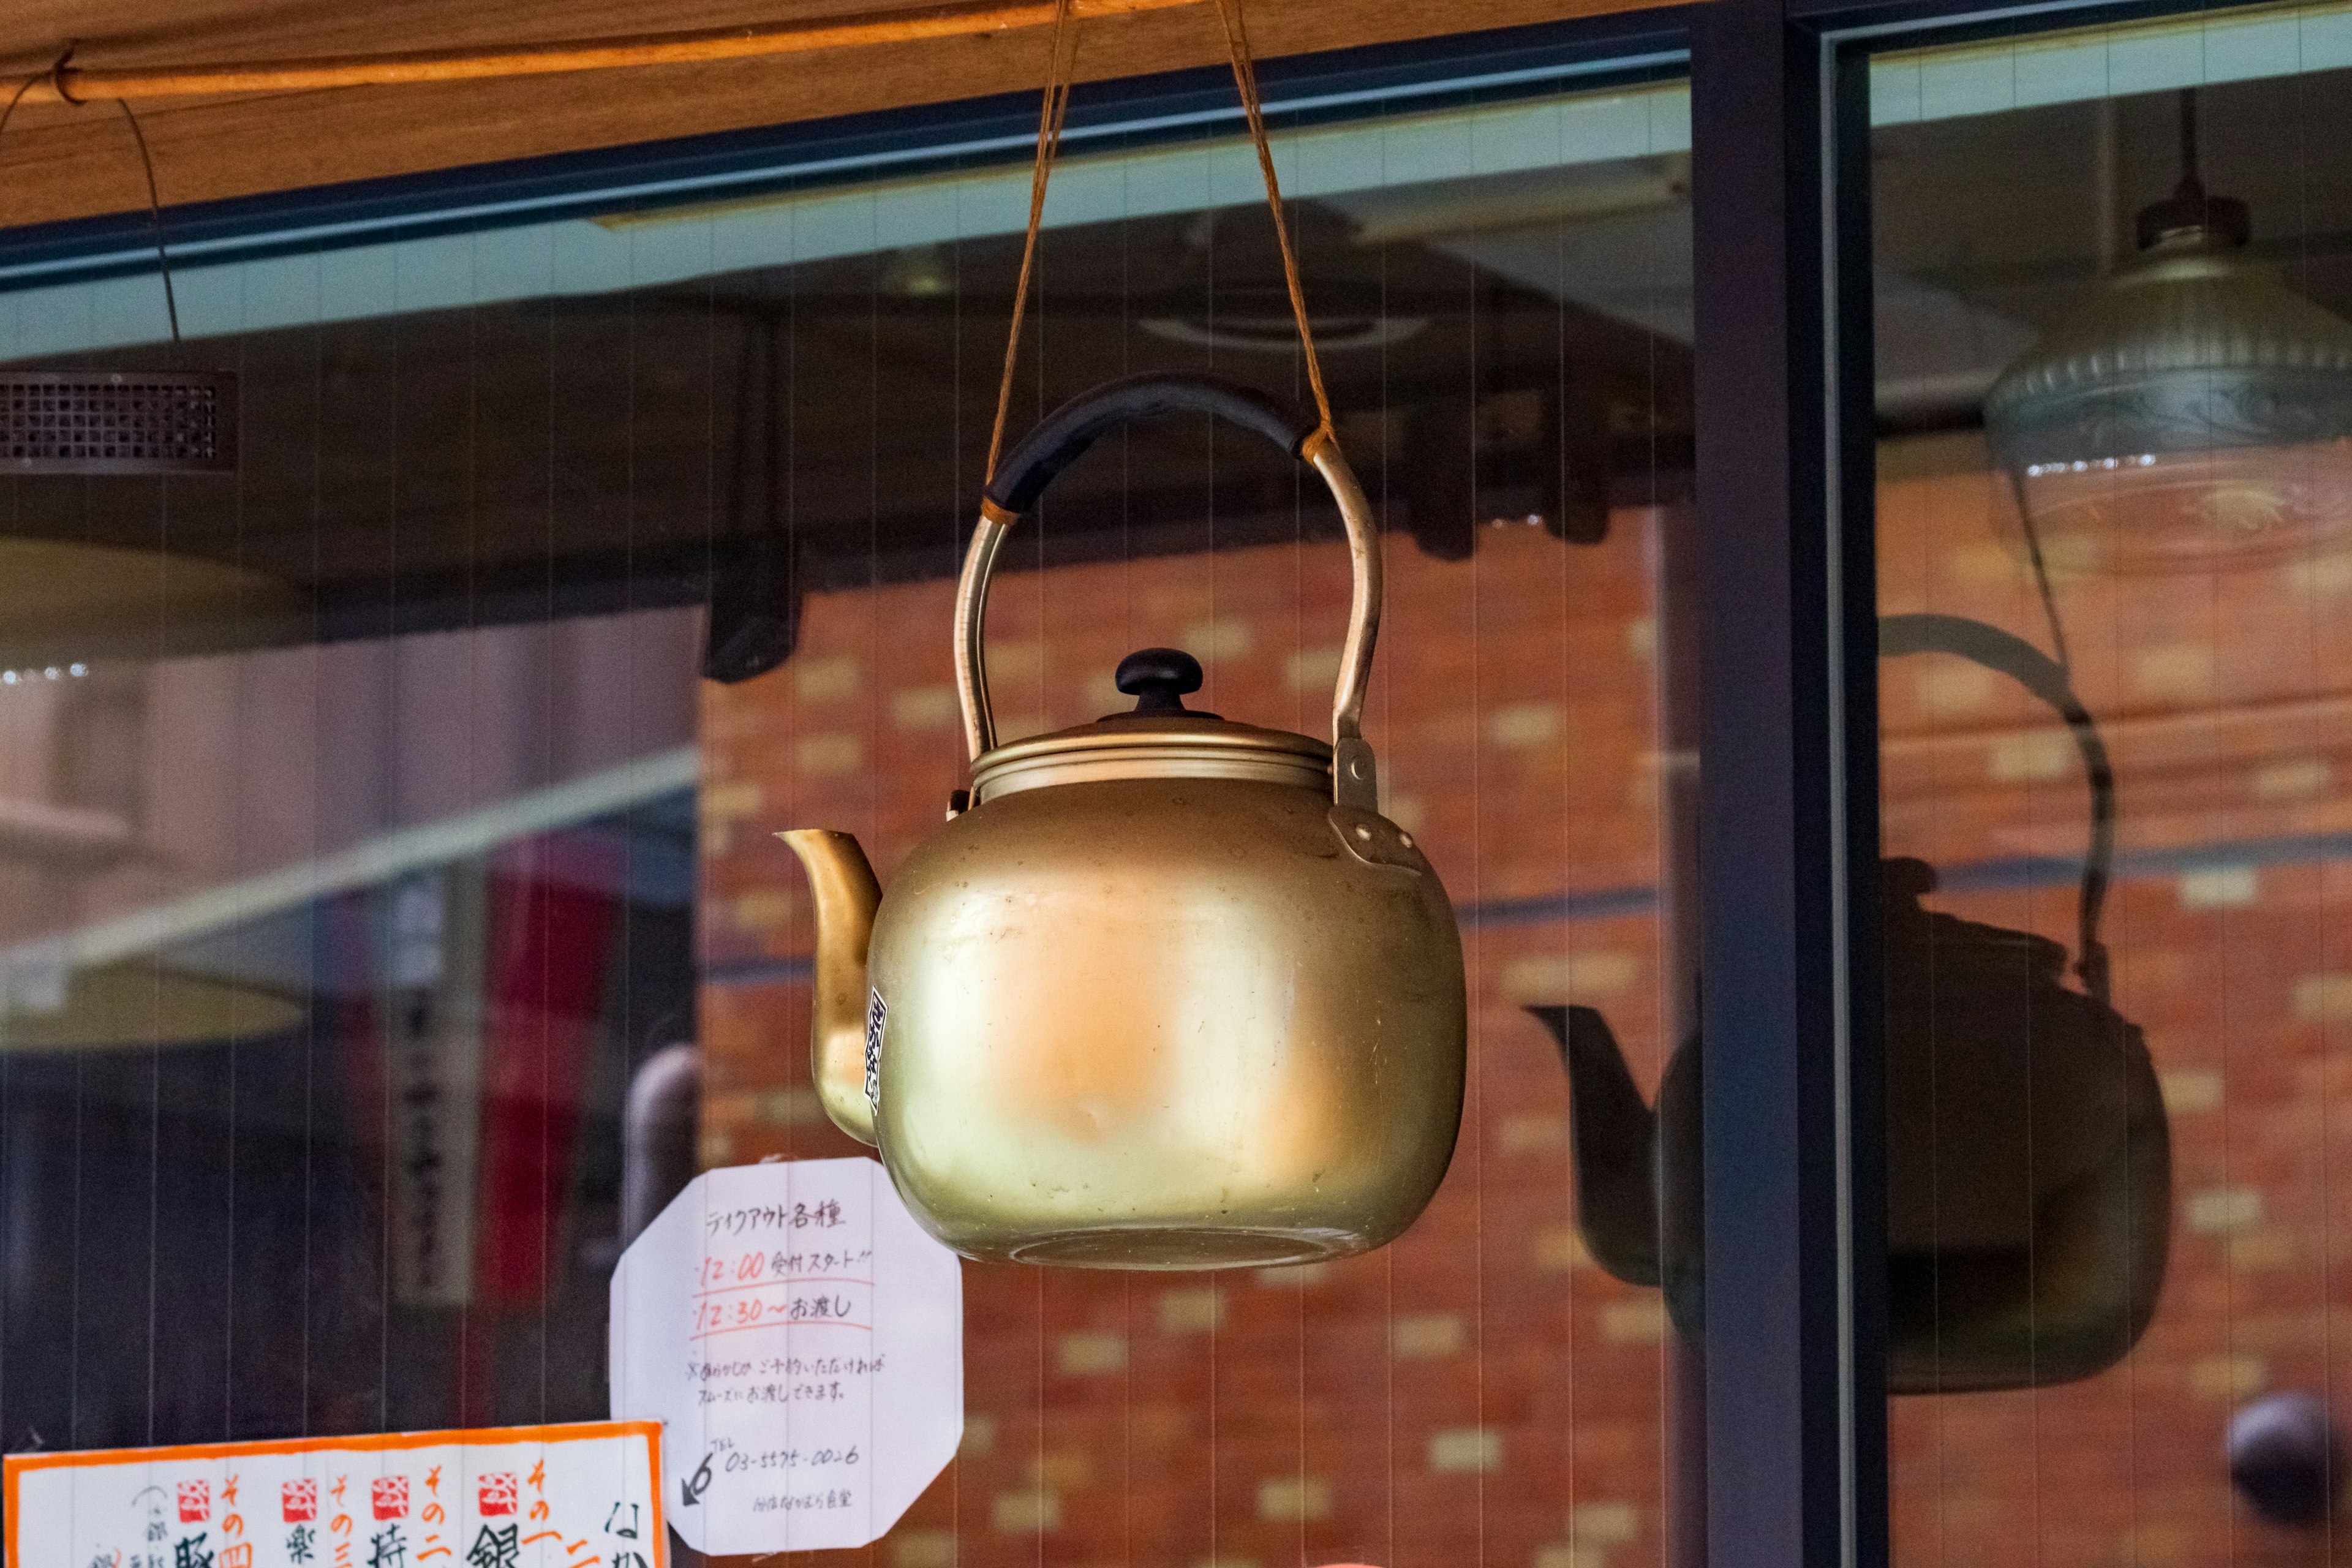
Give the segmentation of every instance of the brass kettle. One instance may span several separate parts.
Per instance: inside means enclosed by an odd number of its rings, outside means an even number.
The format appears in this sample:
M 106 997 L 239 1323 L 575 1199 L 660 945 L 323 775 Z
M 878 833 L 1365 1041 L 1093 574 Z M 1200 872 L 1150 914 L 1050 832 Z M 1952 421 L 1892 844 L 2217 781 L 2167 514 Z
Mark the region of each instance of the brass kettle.
M 853 837 L 817 829 L 782 834 L 810 874 L 818 916 L 812 1058 L 819 1097 L 836 1125 L 877 1148 L 900 1194 L 926 1229 L 967 1258 L 1082 1267 L 1181 1270 L 1286 1264 L 1356 1253 L 1388 1242 L 1417 1216 L 1447 1170 L 1461 1113 L 1466 1026 L 1464 967 L 1454 915 L 1438 877 L 1412 837 L 1378 813 L 1374 760 L 1359 727 L 1381 604 L 1381 542 L 1367 500 L 1328 431 L 1252 391 L 1205 376 L 1159 374 L 1111 382 L 1058 408 L 1013 449 L 988 488 L 959 584 L 954 647 L 972 789 L 908 857 L 886 898 Z M 1353 592 L 1328 742 L 1185 708 L 1200 666 L 1177 650 L 1146 649 L 1121 662 L 1117 679 L 1137 708 L 1073 729 L 999 745 L 988 700 L 982 637 L 987 586 L 1004 536 L 1062 468 L 1121 422 L 1176 411 L 1209 412 L 1267 437 L 1316 468 L 1339 506 L 1354 563 Z
M 2148 1325 L 2167 1267 L 2170 1208 L 2169 1131 L 2143 1033 L 2109 1005 L 2106 953 L 2096 934 L 2113 855 L 2114 782 L 2104 742 L 2058 665 L 2021 639 L 1980 622 L 1940 615 L 1904 615 L 1879 622 L 1882 654 L 1951 653 L 2011 676 L 2061 711 L 2083 752 L 2093 796 L 2092 833 L 2078 899 L 2080 991 L 2064 985 L 2065 948 L 2044 937 L 1963 920 L 1920 904 L 1937 879 L 1927 861 L 1894 858 L 1881 863 L 1889 1386 L 1893 1393 L 1940 1393 L 2041 1386 L 2090 1376 L 2120 1360 Z M 1663 1286 L 1671 1317 L 1688 1334 L 1702 1325 L 1703 1203 L 1699 1190 L 1701 1051 L 1689 1040 L 1669 1058 L 1654 1111 L 1642 1099 L 1605 1018 L 1591 1007 L 1530 1008 L 1558 1039 L 1571 1082 L 1570 1134 L 1580 1227 L 1594 1262 L 1628 1283 Z

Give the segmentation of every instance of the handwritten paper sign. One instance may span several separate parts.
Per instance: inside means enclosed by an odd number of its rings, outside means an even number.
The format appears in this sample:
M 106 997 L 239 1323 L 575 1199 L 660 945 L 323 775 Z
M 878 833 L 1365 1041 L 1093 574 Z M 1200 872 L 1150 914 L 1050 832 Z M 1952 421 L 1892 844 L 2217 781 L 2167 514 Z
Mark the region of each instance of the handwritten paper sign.
M 616 1422 L 84 1452 L 8 1455 L 5 1463 L 5 1568 L 667 1568 L 666 1539 L 657 1471 L 658 1428 L 650 1422 Z
M 884 1534 L 951 1458 L 962 1430 L 961 1274 L 957 1258 L 919 1227 L 874 1160 L 851 1158 L 725 1168 L 707 1173 L 684 1190 L 624 1254 L 611 1287 L 611 1384 L 614 1415 L 664 1423 L 664 1494 L 672 1525 L 691 1547 L 718 1555 L 863 1546 Z

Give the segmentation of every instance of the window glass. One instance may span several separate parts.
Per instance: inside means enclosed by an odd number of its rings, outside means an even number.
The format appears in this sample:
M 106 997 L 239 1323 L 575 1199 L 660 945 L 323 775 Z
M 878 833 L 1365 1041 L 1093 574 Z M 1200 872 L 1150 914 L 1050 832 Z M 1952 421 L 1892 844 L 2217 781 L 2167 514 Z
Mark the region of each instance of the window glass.
M 2347 1394 L 2329 1344 L 2342 1325 L 2347 950 L 2342 921 L 2351 654 L 2342 596 L 2352 582 L 2352 172 L 2336 131 L 2352 107 L 2342 11 L 2283 6 L 1887 57 L 1873 67 L 1884 957 L 1888 1131 L 1894 1552 L 1900 1563 L 2321 1561 L 2342 1550 L 2331 1530 Z
M 174 268 L 176 345 L 157 276 L 14 276 L 0 301 L 2 374 L 235 375 L 233 472 L 13 476 L 0 482 L 0 734 L 1 1439 L 12 1451 L 604 1417 L 609 1277 L 628 1237 L 697 1168 L 862 1152 L 825 1120 L 809 1069 L 814 906 L 779 829 L 855 831 L 886 889 L 969 777 L 951 665 L 953 576 L 975 515 L 1020 253 L 1029 170 L 971 156 L 909 170 L 781 171 L 766 189 L 615 196 L 609 212 L 192 253 Z M 1606 86 L 1537 82 L 1278 118 L 1276 146 L 1339 437 L 1384 530 L 1388 591 L 1364 731 L 1381 762 L 1381 810 L 1427 850 L 1457 914 L 1470 993 L 1467 1099 L 1449 1174 L 1419 1223 L 1387 1248 L 1328 1263 L 1189 1274 L 965 1265 L 967 1417 L 961 1456 L 879 1547 L 889 1565 L 1502 1562 L 1565 1568 L 1693 1558 L 1695 1255 L 1650 1152 L 1696 1126 L 1668 1064 L 1690 1026 L 1687 542 L 1691 331 L 1686 95 L 1672 81 Z M 1000 741 L 1015 741 L 1130 707 L 1112 674 L 1130 650 L 1181 647 L 1203 668 L 1196 707 L 1326 739 L 1350 584 L 1347 543 L 1313 477 L 1255 437 L 1192 418 L 1131 426 L 1078 461 L 1007 544 L 986 631 Z M 1052 187 L 1010 429 L 1101 381 L 1149 370 L 1211 371 L 1289 401 L 1307 394 L 1253 151 L 1226 126 L 1076 137 Z

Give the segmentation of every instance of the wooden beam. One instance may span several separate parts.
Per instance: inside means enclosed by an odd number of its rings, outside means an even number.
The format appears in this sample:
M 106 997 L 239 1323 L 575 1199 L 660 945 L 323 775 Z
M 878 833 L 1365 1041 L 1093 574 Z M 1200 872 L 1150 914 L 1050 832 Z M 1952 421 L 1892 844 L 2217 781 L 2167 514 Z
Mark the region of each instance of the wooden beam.
M 200 201 L 1039 89 L 1046 68 L 1045 33 L 1034 26 L 917 37 L 864 47 L 835 45 L 794 53 L 595 70 L 143 100 L 138 105 L 165 204 Z M 88 70 L 172 74 L 180 60 L 301 51 L 310 58 L 344 57 L 387 37 L 481 56 L 524 52 L 511 38 L 620 37 L 648 18 L 717 26 L 743 0 L 682 0 L 657 9 L 647 0 L 518 0 L 492 8 L 470 0 L 393 0 L 381 5 L 286 8 L 271 0 L 28 0 L 16 38 L 50 38 L 0 63 L 0 82 L 46 75 L 68 38 L 79 38 L 74 59 Z M 0 227 L 143 208 L 147 200 L 135 146 L 111 104 L 25 103 L 0 141 Z M 1253 46 L 1261 58 L 1639 9 L 1656 0 L 1256 0 L 1248 12 Z M 1224 63 L 1223 37 L 1209 6 L 1162 0 L 1156 5 L 1087 0 L 1075 74 L 1087 81 Z M 822 27 L 836 0 L 770 0 L 769 9 L 808 13 L 784 27 Z
M 24 102 L 64 102 L 284 92 L 608 70 L 731 60 L 1001 33 L 1052 25 L 1059 8 L 1055 0 L 1006 4 L 981 2 L 869 13 L 766 26 L 730 27 L 485 49 L 425 49 L 297 60 L 108 69 L 79 64 L 68 49 L 46 71 L 26 76 L 16 94 Z M 1070 15 L 1078 19 L 1202 3 L 1198 0 L 1071 0 Z

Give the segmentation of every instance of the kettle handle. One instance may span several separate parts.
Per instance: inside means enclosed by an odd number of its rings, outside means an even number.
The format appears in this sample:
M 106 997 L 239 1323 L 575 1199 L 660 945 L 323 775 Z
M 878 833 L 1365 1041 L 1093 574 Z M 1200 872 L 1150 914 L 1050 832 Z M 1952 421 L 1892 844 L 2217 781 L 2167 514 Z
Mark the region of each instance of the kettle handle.
M 958 690 L 970 756 L 975 762 L 997 744 L 984 665 L 983 629 L 987 593 L 998 552 L 1012 526 L 1033 507 L 1054 478 L 1103 434 L 1131 420 L 1171 413 L 1205 411 L 1256 433 L 1313 467 L 1329 489 L 1346 527 L 1352 568 L 1351 608 L 1335 690 L 1332 718 L 1334 792 L 1339 804 L 1377 810 L 1377 769 L 1360 727 L 1383 592 L 1381 537 L 1368 500 L 1330 432 L 1311 416 L 1244 385 L 1200 374 L 1154 373 L 1108 382 L 1072 399 L 1046 416 L 1009 453 L 984 489 L 980 516 L 965 558 L 957 593 L 954 637 Z
M 2109 755 L 2095 721 L 2074 690 L 2065 668 L 2016 635 L 1974 618 L 1931 613 L 1884 616 L 1877 623 L 1879 652 L 1882 658 L 1936 651 L 1958 657 L 2011 678 L 2058 712 L 2072 731 L 2083 757 L 2091 796 L 2092 823 L 2080 888 L 2078 917 L 2080 955 L 2075 967 L 2091 995 L 2105 1003 L 2108 994 L 2108 961 L 2096 934 L 2112 869 L 2116 806 L 2115 779 Z

